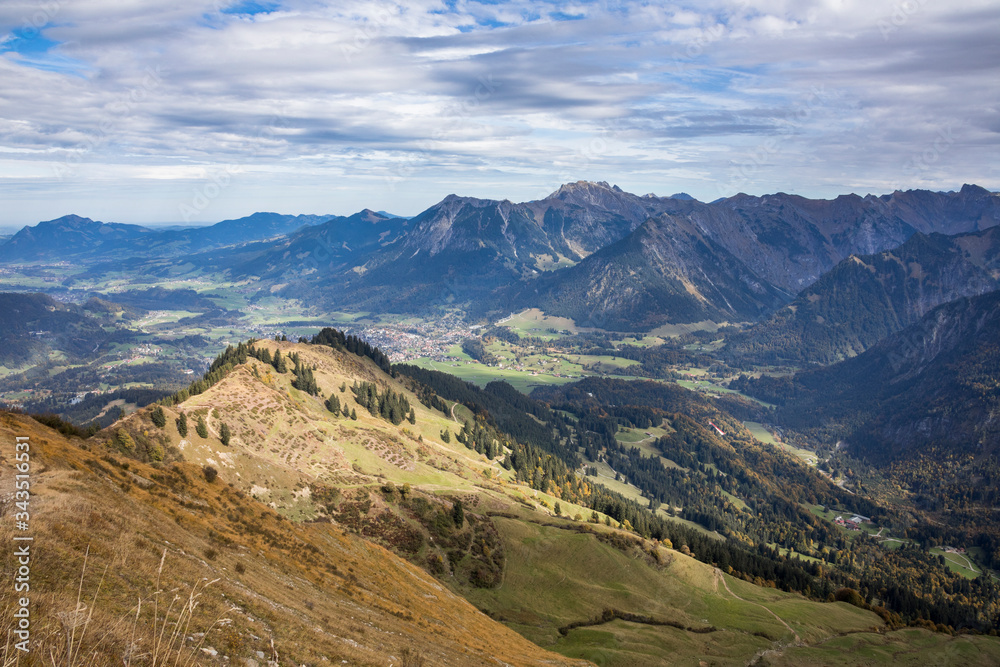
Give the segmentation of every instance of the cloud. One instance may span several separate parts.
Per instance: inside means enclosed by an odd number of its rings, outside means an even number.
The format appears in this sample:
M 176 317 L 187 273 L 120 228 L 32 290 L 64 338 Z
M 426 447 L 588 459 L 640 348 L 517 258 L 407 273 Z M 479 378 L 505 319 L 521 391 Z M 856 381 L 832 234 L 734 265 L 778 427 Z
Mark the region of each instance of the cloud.
M 969 181 L 1000 188 L 996 162 L 1000 68 L 1000 7 L 976 0 L 948 4 L 901 0 L 893 4 L 844 0 L 681 3 L 419 0 L 412 2 L 291 0 L 194 2 L 84 0 L 14 1 L 0 7 L 0 188 L 12 223 L 26 223 L 73 211 L 127 221 L 177 220 L 181 208 L 220 170 L 235 169 L 229 183 L 196 216 L 212 221 L 287 202 L 289 212 L 347 212 L 367 206 L 412 214 L 451 191 L 524 200 L 577 178 L 607 179 L 636 192 L 687 192 L 711 200 L 726 186 L 750 192 L 781 190 L 816 196 L 885 190 L 897 184 L 949 189 Z M 913 163 L 944 131 L 953 137 L 932 163 Z

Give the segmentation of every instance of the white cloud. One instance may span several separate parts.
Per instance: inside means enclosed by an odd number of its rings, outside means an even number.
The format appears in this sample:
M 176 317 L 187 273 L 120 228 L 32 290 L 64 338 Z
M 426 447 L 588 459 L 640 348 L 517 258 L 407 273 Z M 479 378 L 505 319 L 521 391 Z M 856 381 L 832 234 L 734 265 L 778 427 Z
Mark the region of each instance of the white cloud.
M 368 206 L 412 214 L 450 191 L 523 200 L 576 178 L 599 178 L 637 192 L 685 190 L 709 200 L 729 186 L 751 192 L 782 190 L 814 196 L 885 189 L 896 184 L 949 189 L 967 181 L 1000 188 L 997 163 L 1000 8 L 984 0 L 945 4 L 914 0 L 879 3 L 845 0 L 682 3 L 578 2 L 338 2 L 288 0 L 269 13 L 239 16 L 222 11 L 236 3 L 112 2 L 108 0 L 16 1 L 0 5 L 0 34 L 6 34 L 0 61 L 0 185 L 10 223 L 28 223 L 71 210 L 89 216 L 98 207 L 120 220 L 173 220 L 212 168 L 240 167 L 230 184 L 198 215 L 213 221 L 259 208 L 342 213 Z M 912 161 L 945 130 L 954 138 L 931 165 Z M 29 54 L 24 35 L 44 38 L 56 45 Z M 48 72 L 57 57 L 70 65 Z

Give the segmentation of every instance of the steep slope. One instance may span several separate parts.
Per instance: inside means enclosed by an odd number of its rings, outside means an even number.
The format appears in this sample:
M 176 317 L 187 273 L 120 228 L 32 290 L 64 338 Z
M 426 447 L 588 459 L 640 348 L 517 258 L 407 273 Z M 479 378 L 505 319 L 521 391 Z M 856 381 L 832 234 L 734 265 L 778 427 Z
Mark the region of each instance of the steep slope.
M 724 321 L 757 319 L 787 301 L 787 295 L 761 279 L 737 258 L 688 219 L 665 214 L 646 221 L 628 237 L 597 252 L 576 266 L 541 278 L 526 285 L 513 302 L 518 305 L 532 304 L 548 312 L 570 317 L 582 325 L 619 330 L 648 330 L 666 323 L 687 323 L 707 320 Z
M 820 644 L 834 634 L 880 628 L 883 622 L 868 610 L 819 602 L 839 586 L 896 592 L 898 584 L 886 585 L 895 563 L 935 567 L 918 553 L 903 550 L 888 557 L 874 543 L 851 543 L 840 530 L 808 511 L 806 503 L 846 502 L 867 510 L 867 506 L 777 450 L 755 442 L 740 423 L 704 398 L 680 388 L 659 383 L 583 383 L 570 389 L 558 413 L 501 385 L 480 389 L 429 371 L 421 385 L 401 374 L 390 377 L 385 357 L 361 343 L 329 332 L 312 345 L 265 341 L 226 350 L 208 375 L 165 407 L 137 412 L 96 437 L 123 453 L 168 464 L 178 457 L 217 469 L 220 478 L 294 521 L 333 522 L 395 551 L 521 634 L 569 656 L 589 657 L 604 664 L 656 664 L 666 652 L 685 660 L 742 665 L 762 650 L 778 650 L 795 637 Z M 608 491 L 557 457 L 521 443 L 493 425 L 510 422 L 519 410 L 525 422 L 548 427 L 573 450 L 602 448 L 601 457 L 645 490 L 654 479 L 675 481 L 658 487 L 660 495 L 683 511 L 683 520 Z M 964 628 L 969 605 L 953 597 L 955 581 L 935 572 L 916 588 L 936 588 L 945 596 L 937 607 L 907 591 L 912 608 Z M 654 446 L 677 463 L 668 467 L 637 449 L 612 445 L 618 426 L 654 418 L 670 422 Z M 836 549 L 851 550 L 851 557 L 825 575 L 816 565 L 781 556 L 773 541 L 825 559 Z M 750 582 L 806 592 L 815 599 L 761 590 Z M 871 608 L 892 624 L 900 619 L 873 599 Z M 849 564 L 879 555 L 879 566 L 852 570 Z M 464 404 L 454 405 L 434 392 L 459 396 Z M 995 605 L 987 604 L 981 612 L 992 619 Z M 710 512 L 723 507 L 726 520 Z M 707 419 L 726 431 L 719 435 Z M 182 435 L 181 414 L 189 429 Z
M 565 185 L 545 199 L 520 204 L 452 195 L 410 220 L 412 229 L 397 245 L 389 246 L 353 270 L 361 275 L 348 276 L 351 290 L 345 297 L 349 303 L 367 308 L 376 305 L 393 310 L 419 309 L 449 303 L 469 304 L 498 287 L 562 266 L 569 265 L 623 237 L 649 216 L 663 209 L 670 202 L 653 196 L 638 197 L 606 183 L 579 182 Z
M 883 338 L 917 321 L 932 308 L 960 297 L 977 295 L 1000 288 L 1000 226 L 979 232 L 952 236 L 917 233 L 900 247 L 874 255 L 853 256 L 843 261 L 805 290 L 789 305 L 775 313 L 767 320 L 729 337 L 724 353 L 734 360 L 761 363 L 830 363 L 861 353 Z
M 743 378 L 735 384 L 749 393 L 782 405 L 777 416 L 786 424 L 801 427 L 815 427 L 825 423 L 840 424 L 857 456 L 883 462 L 937 444 L 952 452 L 997 455 L 1000 438 L 1000 392 L 996 381 L 1000 374 L 1000 291 L 983 295 L 960 299 L 937 307 L 914 324 L 889 337 L 862 354 L 829 367 L 803 372 L 787 378 Z
M 188 463 L 146 465 L 76 439 L 72 441 L 26 417 L 0 413 L 3 514 L 13 515 L 14 444 L 19 436 L 30 444 L 30 531 L 16 531 L 13 522 L 5 521 L 1 532 L 9 545 L 16 536 L 30 536 L 30 656 L 43 655 L 60 664 L 71 664 L 70 651 L 94 665 L 118 665 L 144 657 L 171 664 L 255 664 L 271 659 L 279 664 L 384 664 L 519 665 L 582 664 L 542 650 L 484 615 L 417 568 L 377 546 L 328 523 L 295 524 Z M 4 589 L 0 625 L 6 632 L 18 626 L 13 587 Z M 13 581 L 18 560 L 8 548 L 0 566 L 5 581 Z
M 587 258 L 578 265 L 517 288 L 515 297 L 504 304 L 508 309 L 540 306 L 551 314 L 580 318 L 622 330 L 645 330 L 666 322 L 689 322 L 700 317 L 752 320 L 775 308 L 852 254 L 873 254 L 900 245 L 916 232 L 953 234 L 981 230 L 1000 223 L 1000 198 L 981 188 L 966 185 L 958 193 L 898 192 L 880 197 L 847 195 L 831 200 L 811 200 L 782 193 L 760 197 L 740 195 L 708 204 L 677 199 L 665 200 L 668 214 L 641 226 L 627 239 Z

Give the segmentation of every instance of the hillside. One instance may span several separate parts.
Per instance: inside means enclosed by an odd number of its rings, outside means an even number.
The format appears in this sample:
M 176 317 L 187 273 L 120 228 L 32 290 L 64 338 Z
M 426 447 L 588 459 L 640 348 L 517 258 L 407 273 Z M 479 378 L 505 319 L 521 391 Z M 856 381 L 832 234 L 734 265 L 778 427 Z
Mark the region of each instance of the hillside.
M 717 322 L 753 320 L 774 310 L 787 300 L 787 295 L 764 281 L 688 218 L 664 214 L 648 220 L 629 236 L 591 255 L 578 265 L 540 278 L 525 285 L 521 293 L 513 297 L 513 309 L 530 304 L 547 312 L 569 317 L 582 325 L 614 330 L 650 330 L 666 323 L 688 323 L 709 320 Z
M 873 255 L 853 256 L 843 261 L 798 295 L 796 299 L 763 322 L 728 337 L 723 354 L 735 362 L 812 364 L 827 364 L 861 353 L 882 339 L 917 321 L 932 308 L 960 297 L 977 295 L 1000 288 L 1000 226 L 981 231 L 953 236 L 916 234 L 900 247 Z
M 200 466 L 188 463 L 146 465 L 79 440 L 70 440 L 26 417 L 4 413 L 0 418 L 5 506 L 12 501 L 14 436 L 28 437 L 31 447 L 31 655 L 46 655 L 65 665 L 70 650 L 94 665 L 117 665 L 141 655 L 184 664 L 234 664 L 243 659 L 291 664 L 349 663 L 354 664 L 496 664 L 496 658 L 515 665 L 578 664 L 542 650 L 481 613 L 420 570 L 385 550 L 328 523 L 293 523 L 220 480 L 208 481 Z M 12 589 L 5 587 L 2 627 L 14 627 Z M 5 581 L 12 581 L 16 562 L 9 548 L 2 561 Z M 13 523 L 5 521 L 2 533 L 8 544 L 15 533 Z M 179 622 L 184 631 L 178 635 L 171 625 Z
M 105 326 L 113 324 L 122 313 L 121 306 L 114 306 L 110 312 L 100 301 L 95 299 L 84 306 L 59 302 L 44 294 L 32 293 L 0 293 L 0 310 L 4 315 L 4 333 L 3 344 L 0 348 L 0 365 L 12 369 L 35 363 L 42 363 L 51 358 L 74 360 L 91 355 L 102 346 L 113 340 L 126 340 L 127 334 L 106 330 Z
M 549 664 L 550 656 L 483 624 L 491 621 L 468 607 L 473 619 L 465 620 L 454 592 L 543 648 L 609 665 L 660 665 L 663 655 L 739 666 L 768 650 L 780 657 L 792 641 L 807 658 L 838 634 L 856 632 L 858 641 L 872 641 L 900 618 L 874 603 L 821 602 L 839 584 L 870 590 L 849 568 L 825 581 L 814 565 L 780 555 L 735 501 L 789 508 L 794 493 L 842 495 L 824 479 L 745 433 L 740 423 L 694 393 L 650 382 L 635 399 L 653 406 L 640 414 L 622 398 L 633 383 L 588 383 L 561 395 L 563 415 L 501 386 L 480 389 L 431 374 L 423 377 L 437 390 L 462 396 L 456 405 L 406 376 L 386 374 L 387 362 L 378 351 L 332 332 L 319 337 L 323 344 L 264 341 L 226 351 L 206 376 L 163 406 L 143 408 L 85 442 L 66 446 L 74 457 L 94 457 L 84 477 L 64 493 L 86 494 L 86 481 L 96 474 L 95 488 L 121 488 L 113 497 L 144 517 L 128 514 L 108 528 L 110 544 L 131 543 L 132 531 L 144 526 L 143 558 L 128 585 L 115 583 L 115 618 L 128 618 L 130 586 L 149 586 L 164 540 L 184 564 L 169 571 L 170 578 L 223 577 L 204 594 L 206 614 L 220 608 L 221 592 L 266 629 L 235 622 L 221 653 L 232 654 L 250 642 L 255 650 L 274 636 L 278 652 L 305 663 L 324 651 L 322 643 L 306 643 L 299 627 L 322 627 L 332 645 L 350 647 L 326 654 L 372 663 L 378 650 L 397 652 L 406 646 L 433 664 L 476 664 L 486 647 L 504 643 L 493 655 L 510 664 Z M 519 411 L 525 421 L 550 424 L 558 433 L 571 424 L 584 454 L 606 439 L 595 439 L 617 420 L 668 419 L 672 435 L 654 444 L 686 468 L 685 477 L 723 486 L 744 538 L 722 540 L 696 524 L 711 519 L 680 477 L 670 500 L 680 504 L 686 518 L 651 512 L 567 469 L 561 458 L 515 441 L 494 425 L 515 423 Z M 851 545 L 810 513 L 791 510 L 797 517 L 786 529 L 797 549 L 807 526 L 812 537 L 866 559 L 873 545 Z M 924 641 L 931 653 L 952 650 L 949 636 L 920 632 L 917 638 L 893 631 L 881 643 L 885 655 L 905 654 L 911 641 Z M 59 578 L 70 581 L 83 544 L 64 548 Z M 972 638 L 956 640 L 963 650 L 982 647 L 985 664 L 997 653 L 993 644 Z M 480 633 L 457 663 L 455 638 L 467 632 Z M 722 440 L 700 423 L 707 415 L 733 435 Z M 927 583 L 950 592 L 953 581 L 935 570 Z M 273 604 L 295 615 L 288 623 L 262 610 Z M 428 634 L 444 614 L 452 614 L 448 633 Z M 602 444 L 606 461 L 635 454 Z M 295 588 L 271 587 L 283 567 Z M 370 542 L 384 546 L 423 570 L 404 564 Z M 275 550 L 295 539 L 295 557 Z M 59 589 L 50 608 L 58 608 L 69 594 Z M 215 482 L 202 481 L 206 465 L 218 473 Z M 638 484 L 639 471 L 614 463 Z M 812 591 L 820 600 L 774 588 Z M 787 480 L 780 495 L 768 476 Z M 607 416 L 602 408 L 612 402 L 622 407 Z M 424 630 L 424 637 L 411 641 L 412 626 Z M 759 550 L 741 543 L 761 539 Z
M 1000 292 L 996 291 L 976 297 L 962 298 L 935 308 L 913 325 L 889 337 L 858 356 L 833 365 L 783 378 L 742 378 L 733 385 L 751 394 L 780 405 L 776 416 L 782 423 L 801 428 L 838 425 L 858 456 L 884 461 L 904 452 L 911 452 L 934 443 L 956 451 L 996 454 L 1000 433 L 996 428 L 1000 399 L 995 380 L 1000 373 L 997 343 L 1000 338 Z

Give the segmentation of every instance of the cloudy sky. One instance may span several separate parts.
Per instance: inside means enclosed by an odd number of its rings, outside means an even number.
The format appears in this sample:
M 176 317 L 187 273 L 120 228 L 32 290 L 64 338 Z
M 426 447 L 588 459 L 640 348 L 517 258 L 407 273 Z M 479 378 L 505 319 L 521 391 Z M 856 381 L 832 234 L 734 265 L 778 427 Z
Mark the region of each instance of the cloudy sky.
M 412 215 L 451 193 L 522 201 L 541 198 L 568 180 L 606 180 L 638 194 L 687 192 L 705 201 L 741 192 L 790 192 L 817 197 L 911 188 L 954 189 L 968 182 L 1000 190 L 1000 3 L 995 0 L 711 0 L 695 3 L 414 0 L 409 2 L 294 0 L 3 0 L 0 11 L 0 225 L 20 226 L 72 212 L 108 222 L 216 221 L 264 210 L 292 213 L 349 213 L 365 207 Z

